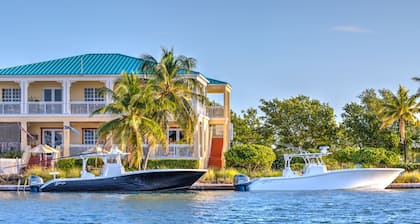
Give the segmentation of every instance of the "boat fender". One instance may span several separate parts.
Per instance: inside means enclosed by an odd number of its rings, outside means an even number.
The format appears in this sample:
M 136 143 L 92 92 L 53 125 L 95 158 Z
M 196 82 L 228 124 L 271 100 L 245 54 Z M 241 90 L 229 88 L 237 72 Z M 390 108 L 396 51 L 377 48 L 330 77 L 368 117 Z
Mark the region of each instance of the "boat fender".
M 248 186 L 250 182 L 250 178 L 247 176 L 243 174 L 238 174 L 234 176 L 234 185 L 235 191 L 248 191 Z

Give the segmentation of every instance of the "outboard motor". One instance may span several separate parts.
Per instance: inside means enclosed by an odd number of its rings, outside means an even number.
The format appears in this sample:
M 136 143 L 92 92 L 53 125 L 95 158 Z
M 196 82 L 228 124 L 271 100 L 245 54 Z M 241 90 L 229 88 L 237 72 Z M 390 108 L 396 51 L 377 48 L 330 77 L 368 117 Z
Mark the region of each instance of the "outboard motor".
M 250 178 L 247 176 L 243 174 L 238 174 L 234 176 L 234 183 L 235 191 L 248 191 L 248 186 L 250 183 Z
M 31 192 L 40 192 L 40 188 L 44 183 L 42 178 L 38 176 L 31 175 L 29 178 L 29 185 Z

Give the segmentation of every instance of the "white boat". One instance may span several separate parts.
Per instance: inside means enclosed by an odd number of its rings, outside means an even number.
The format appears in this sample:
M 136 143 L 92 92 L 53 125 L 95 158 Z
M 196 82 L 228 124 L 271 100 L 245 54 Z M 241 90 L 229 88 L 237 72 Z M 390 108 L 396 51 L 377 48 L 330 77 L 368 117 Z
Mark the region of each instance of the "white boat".
M 398 168 L 359 168 L 328 171 L 321 157 L 328 154 L 326 148 L 322 148 L 320 153 L 310 153 L 299 148 L 299 153 L 295 154 L 284 154 L 285 167 L 283 171 L 283 176 L 258 178 L 251 180 L 246 176 L 241 174 L 235 176 L 234 184 L 237 191 L 278 191 L 301 190 L 326 190 L 349 189 L 384 189 L 405 170 Z M 290 165 L 293 158 L 301 158 L 306 162 L 300 175 L 291 169 Z
M 207 171 L 202 169 L 170 169 L 148 170 L 126 172 L 121 162 L 121 157 L 128 155 L 120 151 L 116 147 L 109 153 L 97 153 L 82 155 L 83 165 L 80 178 L 56 178 L 57 172 L 51 173 L 55 177 L 45 183 L 39 176 L 31 176 L 29 177 L 31 191 L 36 192 L 89 192 L 112 191 L 122 192 L 139 191 L 164 191 L 173 190 L 188 189 Z M 101 158 L 104 163 L 100 176 L 96 176 L 86 170 L 86 166 L 88 158 Z

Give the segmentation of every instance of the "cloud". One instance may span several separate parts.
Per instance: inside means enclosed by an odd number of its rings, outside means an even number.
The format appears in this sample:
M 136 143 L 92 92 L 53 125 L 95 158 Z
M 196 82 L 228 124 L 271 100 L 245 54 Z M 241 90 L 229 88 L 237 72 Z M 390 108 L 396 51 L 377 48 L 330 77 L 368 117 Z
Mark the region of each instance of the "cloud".
M 371 33 L 372 31 L 358 26 L 348 25 L 344 26 L 336 26 L 331 29 L 334 31 L 342 32 L 355 33 Z

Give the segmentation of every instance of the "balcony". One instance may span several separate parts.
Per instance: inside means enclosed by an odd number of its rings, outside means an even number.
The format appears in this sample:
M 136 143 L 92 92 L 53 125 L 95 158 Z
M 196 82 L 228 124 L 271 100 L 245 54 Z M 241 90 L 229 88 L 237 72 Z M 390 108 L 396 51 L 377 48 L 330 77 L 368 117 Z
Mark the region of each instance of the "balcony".
M 20 102 L 1 102 L 0 105 L 0 114 L 20 114 L 21 112 L 21 106 Z
M 193 145 L 183 144 L 169 144 L 166 149 L 159 145 L 150 152 L 150 159 L 194 159 L 199 158 L 194 151 Z M 94 152 L 96 145 L 82 144 L 70 144 L 70 156 L 77 156 L 85 152 L 90 151 Z M 148 145 L 143 145 L 143 151 L 146 152 Z
M 224 118 L 224 107 L 222 106 L 209 106 L 207 109 L 207 113 L 210 118 Z
M 72 101 L 70 104 L 70 110 L 71 114 L 91 114 L 95 111 L 105 106 L 106 105 L 104 101 Z
M 84 152 L 90 151 L 94 152 L 93 148 L 94 150 L 96 146 L 97 145 L 85 144 L 71 144 L 70 147 L 70 156 L 77 156 L 83 153 Z
M 39 102 L 28 102 L 28 113 L 31 114 L 62 114 L 63 112 L 63 102 L 48 102 L 43 101 Z
M 194 151 L 194 149 L 193 145 L 183 144 L 169 144 L 167 148 L 163 148 L 162 145 L 159 145 L 150 152 L 150 159 L 194 159 L 198 158 L 198 157 Z M 144 152 L 146 150 L 148 146 L 143 144 L 143 148 Z

